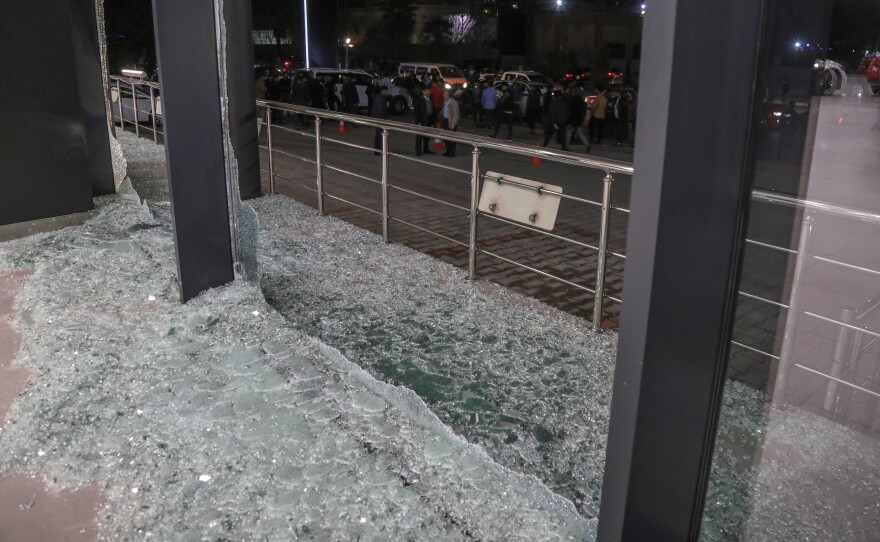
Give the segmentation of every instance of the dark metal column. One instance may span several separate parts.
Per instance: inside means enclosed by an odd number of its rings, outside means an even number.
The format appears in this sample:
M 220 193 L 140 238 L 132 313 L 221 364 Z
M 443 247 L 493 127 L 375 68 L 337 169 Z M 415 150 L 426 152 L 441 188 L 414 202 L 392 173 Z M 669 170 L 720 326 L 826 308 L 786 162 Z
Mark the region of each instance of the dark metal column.
M 754 88 L 763 6 L 763 0 L 658 0 L 649 4 L 644 30 L 639 123 L 633 179 L 621 326 L 599 526 L 599 541 L 666 541 L 697 540 L 723 388 L 749 192 L 747 177 Z M 693 93 L 694 87 L 712 90 Z
M 87 158 L 87 170 L 95 195 L 103 195 L 115 193 L 115 185 L 111 159 L 106 102 L 106 95 L 102 73 L 95 0 L 69 0 L 70 4 L 73 51 L 76 62 L 80 100 L 84 119 L 85 139 Z
M 72 36 L 70 4 L 68 0 L 48 0 L 37 2 L 26 0 L 5 0 L 0 3 L 0 127 L 0 225 L 17 223 L 85 212 L 93 208 L 82 103 L 77 71 L 78 64 Z M 109 143 L 104 157 L 109 164 Z M 105 121 L 102 126 L 105 133 L 108 127 Z M 100 73 L 96 82 L 100 86 Z
M 233 280 L 233 239 L 228 192 L 217 46 L 215 0 L 153 0 L 156 43 L 165 118 L 165 141 L 181 297 L 184 303 L 207 289 L 223 285 Z
M 251 0 L 224 0 L 223 5 L 225 28 L 225 37 L 224 41 L 226 61 L 230 136 L 237 166 L 240 195 L 243 200 L 261 196 L 261 185 L 256 110 L 252 10 Z

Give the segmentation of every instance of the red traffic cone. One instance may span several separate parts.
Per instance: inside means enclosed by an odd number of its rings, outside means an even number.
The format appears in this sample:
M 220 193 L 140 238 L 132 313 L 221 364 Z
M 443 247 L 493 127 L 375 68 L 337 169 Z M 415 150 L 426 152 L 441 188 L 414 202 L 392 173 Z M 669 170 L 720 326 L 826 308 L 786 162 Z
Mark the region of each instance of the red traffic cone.
M 444 146 L 442 142 L 439 138 L 435 138 L 433 143 L 433 147 L 435 151 L 443 150 Z M 438 121 L 436 124 L 436 128 L 440 129 L 442 124 Z
M 541 165 L 542 161 L 540 157 L 536 153 L 536 155 L 532 157 L 531 162 L 534 165 Z M 536 147 L 540 147 L 540 145 L 536 143 Z
M 345 124 L 344 126 L 344 121 L 340 120 L 338 128 L 338 132 L 341 133 L 345 133 L 346 131 Z

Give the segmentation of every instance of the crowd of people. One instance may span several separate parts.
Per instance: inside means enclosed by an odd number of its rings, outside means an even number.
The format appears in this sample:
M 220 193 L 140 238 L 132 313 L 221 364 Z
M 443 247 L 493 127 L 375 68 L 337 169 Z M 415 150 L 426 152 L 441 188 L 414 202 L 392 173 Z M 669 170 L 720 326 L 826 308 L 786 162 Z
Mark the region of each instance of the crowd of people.
M 616 88 L 607 89 L 601 85 L 595 86 L 595 95 L 589 95 L 584 87 L 576 84 L 534 85 L 490 80 L 476 81 L 454 94 L 438 79 L 427 75 L 420 78 L 408 71 L 393 79 L 389 76 L 374 77 L 366 88 L 367 114 L 375 118 L 388 119 L 391 86 L 403 88 L 410 99 L 416 125 L 458 131 L 463 118 L 472 117 L 475 128 L 487 130 L 488 137 L 497 138 L 503 127 L 507 140 L 513 140 L 515 122 L 524 121 L 531 135 L 543 127 L 543 148 L 555 141 L 566 152 L 572 144 L 581 143 L 587 152 L 610 137 L 618 147 L 628 143 L 631 130 L 635 130 L 635 104 L 632 93 Z M 332 76 L 320 77 L 309 71 L 301 71 L 290 77 L 264 73 L 257 78 L 256 97 L 310 107 L 359 114 L 361 101 L 354 76 L 344 75 L 338 80 Z M 432 154 L 429 136 L 415 136 L 416 155 Z M 305 115 L 293 115 L 295 129 L 308 129 L 309 123 Z M 454 157 L 456 153 L 454 141 L 444 141 L 444 156 Z M 375 131 L 374 146 L 378 151 L 382 149 L 382 129 Z M 282 111 L 273 108 L 273 122 L 284 123 Z M 523 91 L 528 92 L 523 102 Z

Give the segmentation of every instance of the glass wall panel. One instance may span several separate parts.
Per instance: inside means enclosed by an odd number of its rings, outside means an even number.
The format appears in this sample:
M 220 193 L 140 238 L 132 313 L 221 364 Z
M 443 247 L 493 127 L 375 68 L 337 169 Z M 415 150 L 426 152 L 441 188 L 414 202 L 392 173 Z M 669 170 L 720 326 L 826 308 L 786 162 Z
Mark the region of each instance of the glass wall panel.
M 880 540 L 880 308 L 880 95 L 880 7 L 874 0 L 782 0 L 771 4 L 756 107 L 752 180 L 755 189 L 748 229 L 726 388 L 701 536 L 705 540 Z

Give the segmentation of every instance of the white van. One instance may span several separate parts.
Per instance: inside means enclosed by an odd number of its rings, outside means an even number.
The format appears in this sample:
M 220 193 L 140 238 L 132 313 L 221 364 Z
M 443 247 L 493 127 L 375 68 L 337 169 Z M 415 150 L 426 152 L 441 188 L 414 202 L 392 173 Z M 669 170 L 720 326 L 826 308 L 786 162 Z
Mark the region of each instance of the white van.
M 421 81 L 426 74 L 440 78 L 446 89 L 450 90 L 454 94 L 468 87 L 467 80 L 463 72 L 453 65 L 449 64 L 424 63 L 416 62 L 402 62 L 399 67 L 398 74 L 402 75 L 407 71 L 414 73 L 417 78 Z

